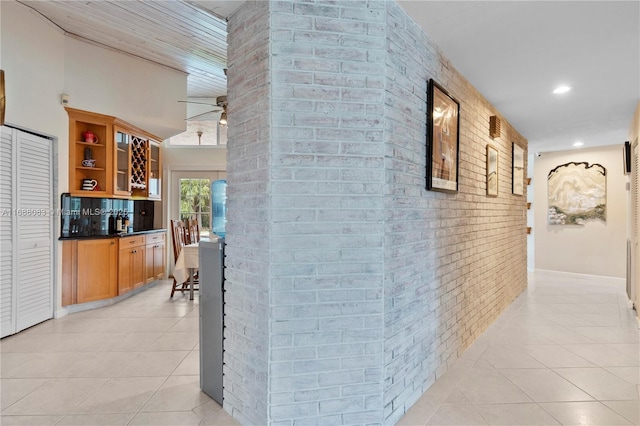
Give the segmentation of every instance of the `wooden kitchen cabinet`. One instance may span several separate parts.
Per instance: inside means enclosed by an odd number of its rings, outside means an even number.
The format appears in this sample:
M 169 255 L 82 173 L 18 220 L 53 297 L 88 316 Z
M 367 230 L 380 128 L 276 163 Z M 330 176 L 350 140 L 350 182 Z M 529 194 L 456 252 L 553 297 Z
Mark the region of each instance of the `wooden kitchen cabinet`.
M 132 195 L 131 186 L 130 169 L 131 165 L 130 136 L 124 129 L 118 126 L 114 126 L 114 133 L 115 137 L 112 148 L 114 153 L 113 172 L 113 195 L 116 196 L 130 197 Z
M 115 237 L 106 239 L 76 240 L 63 242 L 63 262 L 62 273 L 63 277 L 62 300 L 63 306 L 110 298 L 117 296 L 118 289 L 117 282 L 117 243 Z
M 145 281 L 148 283 L 159 279 L 163 279 L 165 274 L 165 251 L 166 247 L 165 240 L 165 234 L 159 233 L 147 234 L 146 239 L 145 255 L 146 259 L 145 264 Z
M 106 197 L 112 190 L 110 179 L 111 175 L 112 161 L 110 145 L 112 137 L 112 122 L 111 118 L 88 112 L 80 111 L 69 112 L 69 192 L 74 196 Z M 97 186 L 91 191 L 82 189 L 82 183 L 83 179 L 95 180 Z M 94 136 L 93 142 L 87 142 L 85 136 L 90 131 Z M 84 159 L 95 160 L 87 164 Z
M 146 283 L 145 277 L 146 273 L 145 240 L 145 235 L 140 236 L 124 237 L 119 240 L 118 271 L 118 295 L 124 294 L 136 288 L 140 287 Z
M 157 142 L 160 138 L 115 117 L 65 107 L 69 116 L 69 185 L 71 195 L 87 197 L 107 197 L 161 200 L 161 144 Z M 97 186 L 92 190 L 82 190 L 83 179 L 95 180 Z M 92 142 L 87 141 L 86 132 L 93 133 Z M 86 159 L 96 160 L 88 164 L 82 161 Z
M 70 240 L 62 240 L 62 306 L 77 304 L 113 298 L 131 291 L 153 281 L 164 278 L 165 272 L 166 229 L 155 232 L 119 237 Z
M 162 183 L 161 152 L 161 145 L 157 142 L 149 139 L 148 146 L 148 169 L 147 198 L 153 200 L 160 200 L 161 198 Z

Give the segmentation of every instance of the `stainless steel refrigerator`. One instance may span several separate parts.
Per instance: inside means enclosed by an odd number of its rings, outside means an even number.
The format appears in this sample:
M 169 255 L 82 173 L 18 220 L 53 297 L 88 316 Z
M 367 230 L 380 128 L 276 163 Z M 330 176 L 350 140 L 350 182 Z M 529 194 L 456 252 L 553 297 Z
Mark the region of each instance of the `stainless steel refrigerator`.
M 223 404 L 223 357 L 224 347 L 223 343 L 224 299 L 224 238 L 213 237 L 209 239 L 202 239 L 199 243 L 199 277 L 200 285 L 199 307 L 200 331 L 199 335 L 200 349 L 200 386 L 203 391 L 221 405 Z

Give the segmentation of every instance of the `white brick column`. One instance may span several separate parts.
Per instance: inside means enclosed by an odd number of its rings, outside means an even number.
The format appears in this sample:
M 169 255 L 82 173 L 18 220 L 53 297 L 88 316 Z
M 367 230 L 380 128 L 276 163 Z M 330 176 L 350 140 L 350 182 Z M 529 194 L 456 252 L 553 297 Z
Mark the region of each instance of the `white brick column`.
M 224 408 L 245 425 L 360 424 L 393 424 L 526 286 L 526 198 L 511 195 L 511 141 L 526 147 L 527 142 L 503 119 L 503 137 L 493 140 L 488 137 L 489 116 L 499 114 L 452 66 L 425 34 L 394 1 L 248 1 L 229 20 L 228 91 L 229 104 L 227 257 Z M 427 83 L 431 77 L 448 89 L 461 103 L 459 192 L 452 195 L 425 190 Z M 499 197 L 485 196 L 485 144 L 492 143 L 499 151 Z
M 224 408 L 244 425 L 268 425 L 267 411 L 268 407 L 270 285 L 270 232 L 271 202 L 269 193 L 271 157 L 271 130 L 269 2 L 259 1 L 243 6 L 228 25 L 229 36 L 228 71 L 229 126 L 228 131 L 227 177 L 228 215 L 225 260 L 225 292 Z
M 295 421 L 340 424 L 376 423 L 382 421 L 383 275 L 384 141 L 384 78 L 381 74 L 385 58 L 384 2 L 343 2 L 339 5 L 316 5 L 311 2 L 255 2 L 245 5 L 229 22 L 229 219 L 227 245 L 227 351 L 225 359 L 225 408 L 244 423 L 291 424 Z
M 273 2 L 271 22 L 272 73 L 271 212 L 271 279 L 270 420 L 276 423 L 364 424 L 381 422 L 382 416 L 383 265 L 384 151 L 383 135 L 384 111 L 384 79 L 378 72 L 384 68 L 384 2 L 345 2 L 333 4 L 298 2 Z

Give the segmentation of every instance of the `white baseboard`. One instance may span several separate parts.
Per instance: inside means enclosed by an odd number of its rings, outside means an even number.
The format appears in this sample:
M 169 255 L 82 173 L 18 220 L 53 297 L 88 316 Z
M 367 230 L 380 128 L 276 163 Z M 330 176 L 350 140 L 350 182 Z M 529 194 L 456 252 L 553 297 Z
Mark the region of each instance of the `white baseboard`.
M 61 318 L 69 314 L 68 310 L 66 308 L 62 307 L 55 310 L 54 313 L 53 317 L 56 319 Z
M 542 274 L 559 276 L 570 277 L 586 280 L 594 280 L 601 281 L 605 280 L 610 282 L 613 284 L 621 284 L 626 285 L 626 277 L 615 277 L 595 275 L 587 274 L 583 274 L 570 272 L 539 269 L 535 269 L 533 272 L 537 274 Z
M 60 318 L 69 314 L 80 312 L 88 310 L 110 306 L 148 289 L 156 285 L 161 280 L 157 280 L 117 297 L 79 304 L 70 305 L 56 309 L 54 312 L 54 318 Z

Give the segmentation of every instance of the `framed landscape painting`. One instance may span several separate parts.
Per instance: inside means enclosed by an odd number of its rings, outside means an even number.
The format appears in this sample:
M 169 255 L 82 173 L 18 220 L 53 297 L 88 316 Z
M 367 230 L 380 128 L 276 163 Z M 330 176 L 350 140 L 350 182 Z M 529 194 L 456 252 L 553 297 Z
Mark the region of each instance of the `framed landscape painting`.
M 427 189 L 448 192 L 457 192 L 458 188 L 459 127 L 459 102 L 449 95 L 447 91 L 431 79 L 429 83 L 428 94 L 428 114 L 427 118 L 428 128 L 427 155 Z
M 486 154 L 487 158 L 486 163 L 486 181 L 487 187 L 486 191 L 488 196 L 498 196 L 498 152 L 496 148 L 489 144 L 488 144 L 486 148 Z
M 547 178 L 548 182 L 548 206 L 547 217 L 549 225 L 584 225 L 591 220 L 599 220 L 606 223 L 607 173 L 606 168 L 600 164 L 590 164 L 586 162 L 572 162 L 559 165 L 550 171 Z

